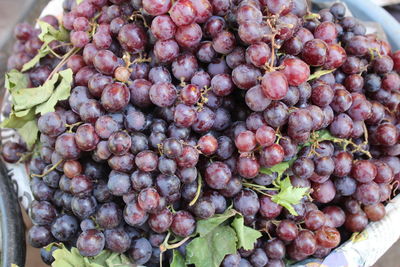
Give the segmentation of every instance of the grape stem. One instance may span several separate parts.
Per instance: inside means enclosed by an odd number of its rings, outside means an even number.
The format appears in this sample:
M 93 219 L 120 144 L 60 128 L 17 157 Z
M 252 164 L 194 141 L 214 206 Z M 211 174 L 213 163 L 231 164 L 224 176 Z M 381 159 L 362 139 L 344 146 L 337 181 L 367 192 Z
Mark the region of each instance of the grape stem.
M 198 174 L 198 184 L 196 194 L 194 198 L 189 204 L 189 206 L 193 206 L 197 201 L 199 197 L 201 192 L 202 182 L 202 178 L 200 174 Z
M 67 53 L 63 56 L 63 58 L 50 74 L 46 81 L 46 82 L 52 78 L 52 76 L 60 70 L 68 60 L 69 58 L 78 52 L 81 48 L 73 48 Z
M 51 172 L 59 166 L 63 161 L 63 159 L 62 159 L 59 161 L 50 168 L 43 173 L 39 175 L 37 174 L 32 174 L 31 177 L 43 177 L 50 173 Z
M 82 124 L 84 123 L 82 122 L 78 122 L 73 124 L 67 124 L 66 125 L 65 124 L 66 128 L 68 128 L 67 132 L 71 133 L 73 128 Z

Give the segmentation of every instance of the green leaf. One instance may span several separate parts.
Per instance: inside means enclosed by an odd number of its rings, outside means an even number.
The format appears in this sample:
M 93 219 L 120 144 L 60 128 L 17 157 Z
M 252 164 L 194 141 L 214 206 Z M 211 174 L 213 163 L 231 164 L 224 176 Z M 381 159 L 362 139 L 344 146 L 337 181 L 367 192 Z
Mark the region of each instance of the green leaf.
M 190 242 L 186 248 L 186 264 L 193 264 L 197 267 L 218 267 L 223 260 L 226 255 L 236 253 L 236 244 L 237 240 L 235 232 L 232 228 L 228 226 L 224 226 L 220 225 L 215 228 L 203 237 L 199 237 Z
M 76 0 L 76 2 L 78 5 L 84 1 L 82 0 Z
M 309 190 L 309 188 L 294 187 L 291 185 L 289 177 L 287 177 L 279 183 L 280 189 L 279 193 L 271 197 L 271 200 L 276 203 L 286 208 L 291 214 L 296 216 L 298 215 L 296 211 L 294 209 L 292 205 L 298 204 L 302 198 L 306 195 Z
M 237 248 L 243 248 L 246 250 L 250 250 L 254 248 L 254 245 L 258 238 L 262 236 L 261 232 L 258 231 L 252 228 L 248 227 L 244 225 L 244 220 L 243 216 L 239 215 L 241 216 L 236 216 L 231 225 L 235 229 L 236 233 L 238 239 Z
M 92 258 L 91 262 L 94 263 L 99 264 L 104 263 L 107 259 L 111 257 L 113 253 L 112 252 L 107 250 L 104 250 L 99 254 Z
M 53 26 L 48 23 L 41 20 L 38 21 L 38 22 L 40 29 L 41 27 L 41 32 L 39 35 L 39 39 L 45 43 L 46 45 L 55 40 L 62 41 L 60 42 L 65 42 L 69 40 L 69 34 L 67 30 L 64 27 L 60 26 L 59 30 L 55 29 Z
M 57 82 L 59 75 L 57 72 L 51 79 L 47 81 L 41 86 L 34 88 L 26 88 L 15 91 L 12 94 L 14 104 L 13 109 L 17 111 L 28 109 L 33 107 L 44 102 L 49 99 L 53 92 L 55 83 Z
M 316 71 L 311 75 L 309 77 L 307 81 L 314 80 L 312 79 L 317 79 L 324 75 L 334 72 L 337 69 L 325 70 L 319 69 Z
M 58 249 L 53 252 L 53 256 L 55 260 L 52 264 L 52 267 L 69 267 L 84 266 L 86 265 L 82 256 L 78 253 L 79 255 L 75 254 L 73 249 L 70 251 L 66 248 L 63 246 L 62 248 Z
M 18 90 L 24 88 L 26 88 L 28 85 L 28 76 L 16 70 L 11 70 L 11 71 L 5 74 L 5 88 L 7 88 L 11 94 L 14 90 Z
M 21 71 L 24 72 L 34 67 L 40 60 L 41 59 L 50 53 L 50 49 L 47 44 L 43 44 L 36 55 L 31 60 L 24 64 Z
M 39 38 L 43 43 L 37 54 L 28 62 L 23 65 L 22 72 L 24 72 L 32 68 L 44 57 L 48 55 L 52 51 L 48 44 L 56 40 L 63 42 L 69 41 L 69 34 L 63 26 L 60 26 L 59 30 L 56 29 L 51 25 L 41 20 L 38 20 L 38 23 L 41 29 L 41 33 L 39 34 Z
M 208 234 L 212 231 L 217 227 L 228 219 L 234 216 L 238 213 L 236 210 L 232 209 L 227 209 L 223 214 L 219 214 L 212 217 L 208 219 L 202 220 L 197 221 L 196 232 L 202 237 L 203 237 Z
M 53 252 L 53 256 L 56 260 L 52 263 L 52 267 L 108 267 L 133 267 L 132 262 L 123 254 L 112 252 L 107 250 L 103 250 L 100 254 L 94 257 L 83 257 L 75 247 L 74 247 L 69 250 L 62 244 L 56 243 L 59 248 Z M 50 249 L 47 246 L 46 249 Z
M 9 118 L 5 119 L 0 125 L 1 128 L 12 128 L 17 129 L 22 127 L 29 121 L 33 120 L 35 117 L 35 115 L 34 110 L 29 110 L 27 114 L 23 116 L 19 117 L 17 116 L 13 113 L 11 113 Z
M 36 114 L 40 113 L 42 115 L 48 112 L 52 112 L 56 109 L 54 108 L 58 101 L 67 99 L 70 95 L 71 90 L 71 86 L 73 78 L 73 74 L 71 69 L 68 69 L 63 71 L 59 72 L 59 74 L 62 79 L 58 85 L 56 89 L 50 97 L 46 102 L 41 104 L 36 107 Z
M 331 135 L 331 133 L 327 130 L 321 130 L 316 132 L 318 135 L 318 140 L 319 142 L 326 141 L 333 141 L 339 139 Z
M 110 257 L 105 261 L 106 265 L 101 265 L 101 267 L 107 266 L 108 267 L 132 267 L 132 264 L 129 258 L 123 254 L 113 253 L 112 253 Z
M 176 249 L 174 249 L 173 252 L 173 258 L 170 267 L 186 267 L 185 261 L 183 257 L 180 252 Z
M 32 121 L 29 121 L 20 128 L 17 129 L 18 132 L 27 145 L 28 149 L 31 149 L 36 142 L 38 136 L 39 130 L 37 126 L 37 124 L 35 120 L 30 120 Z
M 276 172 L 277 174 L 278 172 L 278 177 L 282 175 L 290 166 L 290 164 L 288 161 L 284 161 L 269 168 L 263 168 L 265 167 L 260 168 L 260 172 L 264 174 L 270 175 Z

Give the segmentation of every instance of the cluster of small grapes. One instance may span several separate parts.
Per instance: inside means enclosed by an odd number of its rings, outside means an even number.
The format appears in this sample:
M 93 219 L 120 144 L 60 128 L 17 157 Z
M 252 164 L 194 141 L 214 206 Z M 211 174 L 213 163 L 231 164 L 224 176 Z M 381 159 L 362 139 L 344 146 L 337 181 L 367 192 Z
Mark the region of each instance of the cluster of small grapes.
M 55 70 L 70 68 L 74 74 L 74 85 L 69 99 L 58 104 L 55 111 L 42 115 L 37 122 L 40 133 L 39 155 L 34 155 L 30 161 L 31 187 L 35 199 L 29 212 L 34 225 L 28 233 L 31 246 L 42 248 L 55 240 L 77 248 L 83 256 L 96 256 L 104 249 L 127 254 L 136 264 L 159 265 L 160 247 L 169 232 L 182 239 L 195 233 L 197 220 L 223 213 L 230 204 L 243 215 L 246 224 L 265 233 L 253 250 L 242 250 L 225 258 L 221 266 L 284 266 L 283 258 L 301 260 L 309 256 L 324 257 L 354 232 L 362 231 L 370 221 L 380 220 L 385 215 L 384 202 L 390 199 L 394 182 L 400 181 L 399 109 L 400 105 L 400 52 L 392 53 L 389 44 L 366 32 L 365 27 L 352 17 L 345 17 L 345 8 L 340 2 L 315 14 L 308 13 L 306 3 L 301 0 L 176 0 L 85 0 L 78 4 L 73 0 L 65 0 L 62 24 L 70 33 L 70 43 L 50 42 L 52 53 L 41 59 L 39 64 L 28 72 L 30 87 L 41 86 Z M 277 192 L 267 188 L 278 178 L 277 172 L 266 174 L 265 170 L 283 162 L 292 162 L 287 172 L 294 187 L 311 188 L 311 195 L 294 204 L 295 216 L 271 199 Z M 38 30 L 23 22 L 15 28 L 16 43 L 7 67 L 20 70 L 42 47 Z M 24 145 L 9 142 L 3 145 L 2 154 L 6 161 L 16 163 L 25 151 Z M 314 133 L 328 129 L 334 139 L 318 141 Z M 60 24 L 54 16 L 45 16 L 42 20 L 58 29 Z M 42 257 L 48 265 L 54 260 L 50 252 L 42 249 Z M 187 242 L 178 248 L 184 256 Z M 168 265 L 169 253 L 163 262 Z

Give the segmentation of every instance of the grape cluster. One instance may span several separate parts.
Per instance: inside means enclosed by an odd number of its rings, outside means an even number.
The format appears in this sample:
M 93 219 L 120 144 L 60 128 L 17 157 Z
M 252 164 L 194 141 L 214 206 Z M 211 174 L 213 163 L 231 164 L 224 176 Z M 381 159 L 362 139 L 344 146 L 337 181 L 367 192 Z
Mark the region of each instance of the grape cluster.
M 370 221 L 378 221 L 385 216 L 384 203 L 391 198 L 393 184 L 400 182 L 400 115 L 400 51 L 392 53 L 390 45 L 373 34 L 366 34 L 365 26 L 352 17 L 345 17 L 345 8 L 340 2 L 315 14 L 309 13 L 303 0 L 84 0 L 79 5 L 73 0 L 66 0 L 61 24 L 51 15 L 41 19 L 57 29 L 62 24 L 70 33 L 70 43 L 54 41 L 49 45 L 62 59 L 52 53 L 41 59 L 39 64 L 27 73 L 30 87 L 41 86 L 54 71 L 69 68 L 74 72 L 73 88 L 68 100 L 59 102 L 55 112 L 48 112 L 37 119 L 41 146 L 30 160 L 31 188 L 35 201 L 31 204 L 30 215 L 34 224 L 28 234 L 30 245 L 40 248 L 56 240 L 77 248 L 82 256 L 96 256 L 104 249 L 128 255 L 134 263 L 159 266 L 161 246 L 168 232 L 183 239 L 195 232 L 196 222 L 224 212 L 230 205 L 244 216 L 245 224 L 264 233 L 252 250 L 241 250 L 225 257 L 221 266 L 284 266 L 283 259 L 301 260 L 310 256 L 324 257 L 354 232 L 361 232 Z M 294 187 L 310 188 L 310 194 L 294 205 L 295 215 L 271 199 L 278 192 L 266 189 L 279 177 L 276 172 L 266 174 L 265 170 L 288 161 L 291 166 L 285 172 Z M 7 68 L 20 70 L 40 49 L 39 30 L 23 22 L 16 27 L 14 53 L 9 59 Z M 5 161 L 15 163 L 25 151 L 24 144 L 8 142 L 3 145 L 2 154 Z M 334 138 L 318 141 L 314 134 L 327 129 Z M 48 251 L 42 250 L 43 260 L 49 264 L 54 260 Z M 163 260 L 166 267 L 171 255 L 167 253 Z M 185 255 L 185 244 L 178 249 Z

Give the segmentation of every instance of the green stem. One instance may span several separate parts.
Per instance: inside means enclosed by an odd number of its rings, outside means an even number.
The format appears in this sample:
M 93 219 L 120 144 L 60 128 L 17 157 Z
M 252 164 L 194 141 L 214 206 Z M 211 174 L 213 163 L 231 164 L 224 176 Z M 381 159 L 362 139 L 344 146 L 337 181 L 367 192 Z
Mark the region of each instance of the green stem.
M 53 70 L 49 76 L 46 81 L 50 80 L 54 74 L 58 72 L 66 63 L 70 57 L 78 52 L 81 48 L 74 48 L 69 51 L 69 52 L 64 55 L 62 60 L 60 62 Z
M 39 175 L 37 174 L 32 174 L 31 177 L 43 177 L 45 176 L 58 167 L 63 161 L 64 160 L 61 160 L 59 161 L 46 171 L 43 173 Z
M 65 125 L 68 130 L 66 131 L 71 132 L 72 132 L 73 128 L 82 124 L 84 123 L 82 122 L 76 122 L 78 123 L 70 124 L 65 124 Z
M 198 182 L 196 194 L 192 201 L 189 204 L 189 206 L 193 206 L 197 201 L 199 197 L 201 192 L 202 182 L 202 178 L 199 172 L 198 177 Z

